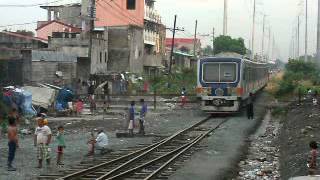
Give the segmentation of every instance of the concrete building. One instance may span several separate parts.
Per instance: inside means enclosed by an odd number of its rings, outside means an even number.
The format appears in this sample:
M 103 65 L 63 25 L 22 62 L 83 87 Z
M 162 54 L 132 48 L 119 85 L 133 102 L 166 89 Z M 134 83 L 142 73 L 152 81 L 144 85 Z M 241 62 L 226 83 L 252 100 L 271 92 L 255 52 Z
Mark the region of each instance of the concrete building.
M 143 41 L 144 45 L 143 70 L 146 74 L 153 74 L 152 71 L 157 70 L 164 67 L 165 57 L 165 41 L 166 31 L 164 26 L 161 21 L 161 17 L 155 9 L 154 4 L 155 0 L 114 0 L 112 1 L 101 1 L 96 3 L 96 17 L 95 26 L 106 26 L 110 27 L 115 26 L 128 26 L 132 25 L 134 26 L 143 28 Z
M 177 51 L 186 52 L 184 53 L 192 54 L 193 56 L 194 52 L 194 44 L 196 45 L 196 49 L 195 47 L 196 52 L 196 56 L 199 56 L 201 52 L 201 43 L 200 39 L 196 39 L 196 43 L 194 43 L 194 38 L 175 38 L 174 49 Z M 172 38 L 166 38 L 166 43 L 165 41 L 166 47 L 167 49 L 171 49 L 172 42 Z
M 108 71 L 109 73 L 116 72 L 122 72 L 143 73 L 143 56 L 144 52 L 143 33 L 143 28 L 136 26 L 129 25 L 131 26 L 116 26 L 108 28 L 109 34 L 109 56 Z
M 4 31 L 0 33 L 0 60 L 2 63 L 1 71 L 4 76 L 2 84 L 21 85 L 30 82 L 32 78 L 31 75 L 31 71 L 32 67 L 31 62 L 31 49 L 41 49 L 47 47 L 47 41 L 43 39 L 30 36 L 23 35 L 15 32 L 8 32 Z
M 81 31 L 81 29 L 64 23 L 56 20 L 53 20 L 41 25 L 42 26 L 37 27 L 36 31 L 37 33 L 37 37 L 40 38 L 48 40 L 49 37 L 52 37 L 52 33 L 55 32 L 63 32 L 80 33 Z
M 107 28 L 100 28 L 94 30 L 92 36 L 92 43 L 91 58 L 89 58 L 89 42 L 88 33 L 69 33 L 55 32 L 49 42 L 49 48 L 58 51 L 77 57 L 77 78 L 80 79 L 85 80 L 89 79 L 90 75 L 105 74 L 107 73 L 108 55 L 109 57 L 108 50 L 108 32 Z
M 40 8 L 45 9 L 47 12 L 47 20 L 45 21 L 38 21 L 38 26 L 36 27 L 39 27 L 50 22 L 51 21 L 58 21 L 71 26 L 79 28 L 82 28 L 82 19 L 83 19 L 81 11 L 81 4 L 79 3 L 75 3 L 73 4 L 68 4 L 60 5 L 54 6 L 56 5 L 44 6 L 40 6 Z
M 77 57 L 75 56 L 58 51 L 50 50 L 33 50 L 32 53 L 32 83 L 46 83 L 53 84 L 59 86 L 71 85 L 77 81 Z

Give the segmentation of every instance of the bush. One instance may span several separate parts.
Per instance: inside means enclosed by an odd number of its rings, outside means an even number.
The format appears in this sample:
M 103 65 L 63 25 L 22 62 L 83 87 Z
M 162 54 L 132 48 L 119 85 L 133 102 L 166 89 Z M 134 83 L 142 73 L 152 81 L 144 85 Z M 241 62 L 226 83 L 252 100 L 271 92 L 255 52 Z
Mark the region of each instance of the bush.
M 318 66 L 313 62 L 306 62 L 302 60 L 289 60 L 288 64 L 286 66 L 284 74 L 282 79 L 279 83 L 279 87 L 276 93 L 276 96 L 283 96 L 289 94 L 298 94 L 300 90 L 301 93 L 306 93 L 308 89 L 312 89 L 316 86 L 320 84 L 319 75 L 319 71 L 320 73 Z

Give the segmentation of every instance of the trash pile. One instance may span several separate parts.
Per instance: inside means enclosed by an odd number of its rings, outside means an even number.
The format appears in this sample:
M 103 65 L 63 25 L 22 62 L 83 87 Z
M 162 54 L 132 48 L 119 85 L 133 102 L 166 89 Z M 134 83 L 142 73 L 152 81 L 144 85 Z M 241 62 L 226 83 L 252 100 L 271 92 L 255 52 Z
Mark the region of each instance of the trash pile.
M 274 141 L 278 138 L 278 133 L 279 129 L 276 124 L 275 120 L 270 119 L 267 125 L 265 133 L 256 138 L 252 139 L 249 149 L 247 159 L 240 162 L 239 164 L 240 170 L 236 179 L 255 180 L 275 180 L 280 179 L 280 174 L 279 170 L 280 166 L 279 161 L 279 149 Z

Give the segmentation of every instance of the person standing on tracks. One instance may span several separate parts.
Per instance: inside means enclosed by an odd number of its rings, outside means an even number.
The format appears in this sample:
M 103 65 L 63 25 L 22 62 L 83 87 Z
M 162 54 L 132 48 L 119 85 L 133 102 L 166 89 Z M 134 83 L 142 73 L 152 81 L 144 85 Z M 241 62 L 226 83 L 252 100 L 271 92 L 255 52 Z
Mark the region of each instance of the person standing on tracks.
M 308 159 L 308 163 L 307 165 L 309 169 L 308 170 L 308 174 L 311 175 L 316 175 L 317 169 L 317 164 L 316 160 L 317 162 L 318 153 L 317 149 L 318 149 L 317 143 L 315 141 L 311 141 L 309 145 L 311 149 Z
M 140 101 L 141 105 L 140 115 L 139 122 L 139 134 L 144 135 L 145 135 L 145 126 L 144 128 L 145 118 L 148 110 L 147 105 L 144 100 L 145 99 L 141 99 Z
M 129 122 L 128 126 L 129 136 L 133 137 L 134 133 L 134 127 L 135 121 L 134 123 L 135 115 L 135 102 L 133 101 L 132 100 L 131 105 L 129 109 Z
M 249 97 L 247 101 L 247 116 L 249 120 L 254 119 L 254 115 L 253 102 L 253 93 L 249 93 Z

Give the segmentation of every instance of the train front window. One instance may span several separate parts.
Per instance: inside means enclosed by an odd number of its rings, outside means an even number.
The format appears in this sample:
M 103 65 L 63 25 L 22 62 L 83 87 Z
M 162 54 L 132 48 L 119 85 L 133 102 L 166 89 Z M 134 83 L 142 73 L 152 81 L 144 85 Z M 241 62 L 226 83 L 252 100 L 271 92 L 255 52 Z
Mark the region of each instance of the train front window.
M 204 82 L 213 83 L 231 83 L 236 81 L 237 75 L 236 76 L 237 64 L 235 63 L 205 63 L 203 66 L 203 80 Z
M 203 80 L 206 82 L 219 82 L 219 64 L 217 63 L 207 63 L 209 64 L 204 64 L 203 71 Z
M 232 82 L 236 81 L 236 64 L 232 63 L 222 63 L 224 64 L 220 64 L 220 82 Z

